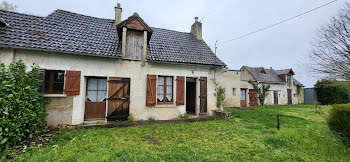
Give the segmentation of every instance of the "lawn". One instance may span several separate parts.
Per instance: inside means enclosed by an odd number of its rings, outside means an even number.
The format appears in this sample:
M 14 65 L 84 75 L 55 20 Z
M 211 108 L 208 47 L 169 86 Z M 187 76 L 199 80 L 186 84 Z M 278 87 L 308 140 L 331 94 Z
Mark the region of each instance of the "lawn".
M 60 136 L 54 137 L 50 144 L 40 148 L 30 149 L 24 154 L 15 158 L 15 161 L 46 161 L 44 160 L 61 161 L 283 161 L 350 161 L 350 149 L 345 147 L 338 139 L 335 135 L 330 132 L 324 120 L 319 116 L 313 112 L 314 108 L 310 105 L 298 105 L 294 106 L 269 106 L 257 107 L 252 111 L 247 111 L 232 109 L 226 109 L 234 114 L 231 120 L 216 120 L 212 121 L 180 124 L 157 125 L 121 128 L 78 130 L 69 131 Z M 281 130 L 276 130 L 276 117 L 279 112 L 280 116 Z

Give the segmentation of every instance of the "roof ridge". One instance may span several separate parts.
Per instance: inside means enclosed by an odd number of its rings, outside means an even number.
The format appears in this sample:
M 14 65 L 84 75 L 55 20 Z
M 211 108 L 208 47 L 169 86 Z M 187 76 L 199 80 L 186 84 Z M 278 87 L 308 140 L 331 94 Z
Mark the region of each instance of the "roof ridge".
M 176 31 L 178 30 L 170 29 L 163 28 L 155 27 L 151 27 L 149 28 L 154 28 L 164 30 L 170 31 L 183 33 L 188 34 L 192 34 L 190 32 Z
M 35 17 L 40 18 L 44 18 L 44 16 L 33 15 L 33 14 L 22 13 L 14 11 L 11 11 L 0 9 L 0 11 L 5 12 L 11 13 L 14 14 L 22 15 Z
M 105 18 L 101 18 L 92 16 L 86 15 L 79 13 L 74 12 L 61 9 L 57 9 L 52 12 L 47 16 L 45 17 L 47 17 L 54 14 L 54 13 L 63 12 L 73 14 L 80 16 L 89 17 L 91 18 L 105 20 L 114 21 L 116 20 Z

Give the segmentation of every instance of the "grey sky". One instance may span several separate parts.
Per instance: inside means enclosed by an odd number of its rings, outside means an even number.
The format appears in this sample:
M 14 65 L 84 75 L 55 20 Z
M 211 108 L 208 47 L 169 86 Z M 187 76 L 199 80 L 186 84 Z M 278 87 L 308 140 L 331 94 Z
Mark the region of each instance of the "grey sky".
M 310 44 L 315 36 L 320 26 L 328 22 L 331 16 L 335 15 L 337 11 L 347 0 L 339 0 L 332 4 L 313 12 L 269 29 L 247 37 L 224 44 L 220 42 L 237 37 L 282 20 L 293 16 L 331 1 L 332 0 L 215 0 L 175 0 L 171 1 L 159 0 L 91 0 L 6 0 L 9 2 L 16 5 L 18 12 L 31 14 L 45 16 L 57 9 L 61 9 L 73 12 L 96 17 L 114 19 L 114 6 L 119 2 L 123 8 L 122 19 L 124 19 L 136 12 L 142 17 L 149 26 L 169 29 L 186 32 L 189 32 L 195 16 L 202 18 L 203 28 L 203 36 L 208 45 L 214 50 L 215 40 L 219 41 L 217 55 L 228 65 L 230 69 L 239 69 L 242 65 L 255 66 L 262 66 L 266 68 L 273 67 L 274 69 L 289 68 L 293 68 L 296 74 L 296 78 L 308 87 L 312 86 L 317 79 L 308 72 L 303 65 L 307 63 L 308 50 L 310 50 Z

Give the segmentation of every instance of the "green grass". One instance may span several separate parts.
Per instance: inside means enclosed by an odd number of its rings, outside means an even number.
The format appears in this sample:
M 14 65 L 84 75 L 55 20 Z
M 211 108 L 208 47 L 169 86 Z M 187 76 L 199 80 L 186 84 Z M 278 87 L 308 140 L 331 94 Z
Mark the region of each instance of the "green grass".
M 226 109 L 234 114 L 231 120 L 217 120 L 205 122 L 135 127 L 106 129 L 78 130 L 71 131 L 59 136 L 55 137 L 50 144 L 42 148 L 29 150 L 24 154 L 15 158 L 15 161 L 43 161 L 47 160 L 52 161 L 283 161 L 350 161 L 350 149 L 345 147 L 334 134 L 330 132 L 324 120 L 314 112 L 313 106 L 307 105 L 298 105 L 294 106 L 268 106 L 258 107 L 253 111 L 246 111 L 231 109 Z M 276 130 L 276 115 L 280 113 L 281 130 Z

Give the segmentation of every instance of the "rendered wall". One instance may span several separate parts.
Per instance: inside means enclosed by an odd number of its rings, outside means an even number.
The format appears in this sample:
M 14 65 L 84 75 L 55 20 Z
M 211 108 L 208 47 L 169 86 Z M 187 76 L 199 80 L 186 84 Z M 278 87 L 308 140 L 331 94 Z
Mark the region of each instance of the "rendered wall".
M 241 76 L 241 72 L 239 71 L 228 71 L 223 73 L 223 80 L 222 84 L 226 91 L 226 106 L 229 107 L 240 107 L 240 90 Z M 235 89 L 235 92 L 233 92 L 233 89 Z
M 216 110 L 215 86 L 213 82 L 214 74 L 216 79 L 221 81 L 223 72 L 221 68 L 215 70 L 208 66 L 202 66 L 184 65 L 164 63 L 155 63 L 140 61 L 130 61 L 118 59 L 76 55 L 57 53 L 43 52 L 24 50 L 16 50 L 15 60 L 17 60 L 21 58 L 27 66 L 37 63 L 42 69 L 53 70 L 74 70 L 81 71 L 80 95 L 73 96 L 73 105 L 71 118 L 71 124 L 79 124 L 84 122 L 85 101 L 86 87 L 86 77 L 90 76 L 107 77 L 125 77 L 131 79 L 130 88 L 130 113 L 134 115 L 135 120 L 146 120 L 152 117 L 161 120 L 177 118 L 182 114 L 186 112 L 186 106 L 176 106 L 176 76 L 194 77 L 197 78 L 197 87 L 196 114 L 199 114 L 199 92 L 200 90 L 199 77 L 207 77 L 207 94 L 208 114 L 211 115 L 213 114 L 212 110 Z M 146 84 L 147 74 L 174 76 L 174 85 L 173 92 L 174 104 L 151 107 L 146 107 Z M 8 62 L 11 59 L 6 59 L 0 58 L 0 61 Z M 6 49 L 0 49 L 0 51 L 6 51 Z

